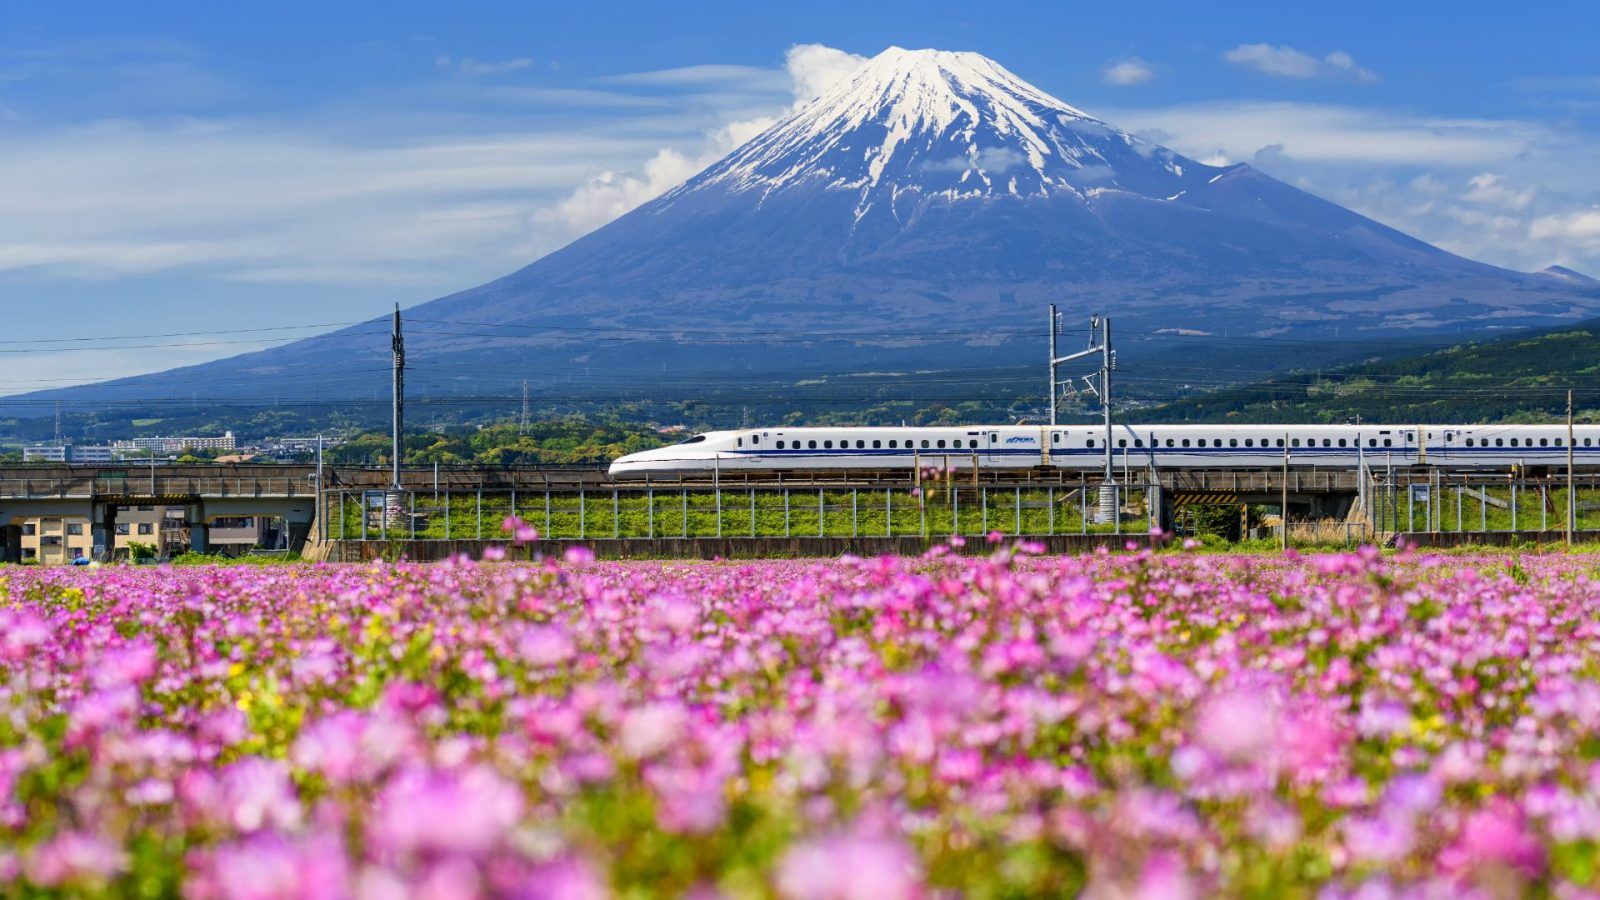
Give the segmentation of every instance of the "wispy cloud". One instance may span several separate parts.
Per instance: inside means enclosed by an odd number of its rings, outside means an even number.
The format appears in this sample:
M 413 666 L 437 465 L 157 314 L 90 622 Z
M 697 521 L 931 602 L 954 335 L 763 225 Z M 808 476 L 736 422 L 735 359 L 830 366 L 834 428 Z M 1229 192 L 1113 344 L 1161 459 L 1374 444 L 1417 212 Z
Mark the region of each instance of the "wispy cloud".
M 1336 50 L 1319 57 L 1286 45 L 1273 45 L 1265 43 L 1239 45 L 1225 52 L 1222 57 L 1229 62 L 1274 77 L 1306 79 L 1323 78 L 1342 78 L 1364 83 L 1373 83 L 1379 80 L 1375 73 L 1358 65 L 1348 52 Z
M 698 87 L 737 84 L 748 89 L 761 89 L 781 92 L 789 90 L 789 81 L 784 72 L 778 69 L 738 65 L 705 64 L 699 65 L 603 76 L 594 80 L 601 84 L 682 87 Z
M 1220 148 L 1232 159 L 1250 159 L 1259 149 L 1276 144 L 1295 159 L 1330 162 L 1413 164 L 1445 163 L 1479 165 L 1499 161 L 1523 152 L 1548 132 L 1540 126 L 1515 120 L 1473 121 L 1432 120 L 1385 110 L 1325 104 L 1282 102 L 1215 102 L 1172 107 L 1111 110 L 1104 117 L 1127 129 L 1144 132 L 1157 143 L 1166 143 L 1185 153 L 1209 153 Z
M 1567 126 L 1508 118 L 1457 119 L 1420 116 L 1402 111 L 1326 104 L 1270 102 L 1234 102 L 1101 111 L 1107 119 L 1185 154 L 1211 163 L 1249 162 L 1286 181 L 1466 257 L 1528 271 L 1557 262 L 1585 271 L 1600 272 L 1600 209 L 1593 204 L 1600 191 L 1600 137 Z
M 727 122 L 705 132 L 696 152 L 686 152 L 678 146 L 660 147 L 640 168 L 631 170 L 602 169 L 564 199 L 536 214 L 539 220 L 580 234 L 606 223 L 673 188 L 774 123 L 782 110 Z M 781 75 L 788 84 L 792 110 L 855 72 L 866 61 L 863 57 L 816 43 L 790 46 Z M 696 67 L 612 77 L 612 83 L 624 78 L 629 83 L 704 85 L 723 81 L 731 67 Z
M 494 61 L 477 60 L 471 57 L 454 58 L 448 55 L 441 55 L 435 58 L 435 63 L 439 68 L 456 71 L 473 76 L 490 76 L 501 75 L 528 69 L 534 66 L 535 61 L 530 57 L 520 57 Z
M 1102 69 L 1101 80 L 1105 83 L 1116 86 L 1131 86 L 1149 82 L 1155 78 L 1155 71 L 1149 64 L 1138 58 L 1128 58 L 1110 64 Z

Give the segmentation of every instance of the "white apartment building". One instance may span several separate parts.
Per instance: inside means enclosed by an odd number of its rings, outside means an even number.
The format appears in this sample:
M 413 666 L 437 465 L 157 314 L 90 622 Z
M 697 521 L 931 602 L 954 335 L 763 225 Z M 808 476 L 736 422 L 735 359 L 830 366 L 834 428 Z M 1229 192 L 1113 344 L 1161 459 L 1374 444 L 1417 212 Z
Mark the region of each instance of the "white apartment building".
M 69 462 L 77 464 L 87 464 L 110 463 L 114 461 L 114 452 L 112 446 L 46 445 L 37 445 L 24 448 L 23 453 L 24 462 Z
M 114 441 L 110 448 L 116 452 L 138 451 L 179 452 L 187 450 L 236 449 L 235 434 L 230 430 L 220 437 L 191 436 L 134 438 Z

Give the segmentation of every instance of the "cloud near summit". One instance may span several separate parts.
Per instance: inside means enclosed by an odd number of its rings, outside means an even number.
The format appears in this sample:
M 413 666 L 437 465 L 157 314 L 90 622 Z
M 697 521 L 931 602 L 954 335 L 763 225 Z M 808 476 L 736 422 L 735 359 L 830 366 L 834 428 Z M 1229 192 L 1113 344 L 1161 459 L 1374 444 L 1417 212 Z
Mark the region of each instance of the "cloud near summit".
M 557 224 L 577 236 L 609 222 L 678 185 L 775 123 L 782 115 L 801 106 L 855 72 L 867 59 L 862 56 L 816 43 L 792 45 L 785 54 L 784 72 L 788 79 L 793 100 L 786 109 L 775 109 L 772 113 L 731 121 L 706 133 L 703 150 L 690 156 L 673 146 L 660 148 L 644 165 L 642 171 L 631 173 L 607 169 L 595 174 L 563 200 L 536 215 L 541 221 Z M 634 80 L 651 78 L 657 73 L 642 73 L 627 77 Z

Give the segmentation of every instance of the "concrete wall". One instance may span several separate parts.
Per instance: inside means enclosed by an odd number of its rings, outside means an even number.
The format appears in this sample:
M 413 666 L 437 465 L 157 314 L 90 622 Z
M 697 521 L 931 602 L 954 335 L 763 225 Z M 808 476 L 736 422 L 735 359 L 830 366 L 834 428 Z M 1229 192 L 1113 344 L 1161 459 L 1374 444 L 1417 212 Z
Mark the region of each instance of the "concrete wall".
M 508 558 L 523 558 L 531 555 L 558 556 L 571 546 L 586 546 L 602 559 L 696 559 L 827 558 L 850 554 L 866 557 L 884 555 L 921 555 L 931 544 L 918 537 L 826 537 L 742 537 L 738 538 L 670 538 L 600 539 L 583 542 L 542 541 L 520 548 L 507 547 Z M 462 553 L 477 559 L 488 546 L 506 546 L 503 542 L 463 540 L 411 541 L 330 541 L 326 560 L 338 562 L 402 557 L 418 561 L 431 561 Z M 1131 544 L 1142 548 L 1151 542 L 1149 534 L 1097 535 L 1090 534 L 1029 538 L 1050 553 L 1079 553 L 1102 546 L 1120 550 Z M 969 554 L 988 554 L 997 548 L 980 537 L 969 537 L 961 552 Z
M 1531 543 L 1543 546 L 1564 545 L 1565 535 L 1562 530 L 1540 531 L 1442 532 L 1412 532 L 1400 533 L 1395 536 L 1395 547 L 1444 548 L 1467 546 L 1505 547 Z M 1600 530 L 1578 530 L 1573 533 L 1574 543 L 1592 544 L 1600 542 Z

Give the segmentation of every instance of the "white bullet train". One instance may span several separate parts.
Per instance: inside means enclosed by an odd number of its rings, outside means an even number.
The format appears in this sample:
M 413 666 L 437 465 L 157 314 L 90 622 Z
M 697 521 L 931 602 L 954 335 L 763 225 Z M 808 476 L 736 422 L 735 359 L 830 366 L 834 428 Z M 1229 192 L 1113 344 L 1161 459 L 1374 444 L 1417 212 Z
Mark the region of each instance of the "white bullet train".
M 625 455 L 612 463 L 608 472 L 615 478 L 725 471 L 890 469 L 915 467 L 1020 469 L 1040 467 L 1094 471 L 1103 468 L 1106 448 L 1104 426 L 1016 426 L 942 427 L 808 427 L 747 429 L 699 433 L 676 445 Z M 1283 466 L 1286 450 L 1290 467 L 1334 468 L 1429 466 L 1452 469 L 1566 466 L 1568 446 L 1566 425 L 1156 425 L 1114 424 L 1111 451 L 1117 468 L 1261 468 Z M 1575 467 L 1600 467 L 1600 425 L 1575 426 L 1572 449 Z

